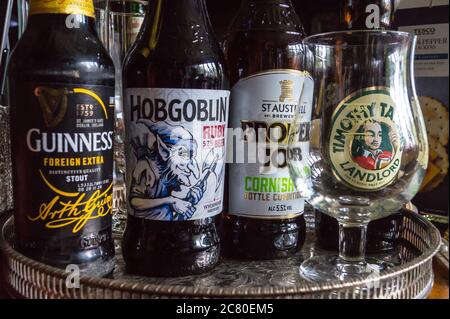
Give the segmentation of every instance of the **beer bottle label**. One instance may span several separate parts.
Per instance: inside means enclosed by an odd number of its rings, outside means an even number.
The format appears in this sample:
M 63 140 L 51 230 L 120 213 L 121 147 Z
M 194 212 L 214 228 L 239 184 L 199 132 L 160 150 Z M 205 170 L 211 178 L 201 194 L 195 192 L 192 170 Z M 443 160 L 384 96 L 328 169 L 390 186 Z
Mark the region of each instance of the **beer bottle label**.
M 52 240 L 56 241 L 69 237 L 77 238 L 78 248 L 88 248 L 98 245 L 110 238 L 112 203 L 114 120 L 114 87 L 86 85 L 78 86 L 45 83 L 29 83 L 24 85 L 25 89 L 19 106 L 11 110 L 14 123 L 21 123 L 13 129 L 12 148 L 16 156 L 13 160 L 16 174 L 20 174 L 20 178 L 16 176 L 15 181 L 22 181 L 15 186 L 15 197 L 24 199 L 16 202 L 15 209 L 25 215 L 16 225 L 20 228 L 21 238 L 28 237 L 30 241 L 23 241 L 31 248 L 40 241 Z
M 31 0 L 30 3 L 29 15 L 44 14 L 78 14 L 85 15 L 91 17 L 95 17 L 95 13 L 93 4 L 93 0 L 60 0 L 56 1 L 42 0 Z
M 297 216 L 302 214 L 304 210 L 304 201 L 300 193 L 296 189 L 289 173 L 288 162 L 289 151 L 288 147 L 290 130 L 296 113 L 300 113 L 298 128 L 302 127 L 301 140 L 295 148 L 297 154 L 290 155 L 301 156 L 309 151 L 309 131 L 311 116 L 313 85 L 311 77 L 305 72 L 290 70 L 275 70 L 257 74 L 240 80 L 232 89 L 230 123 L 236 134 L 233 134 L 234 143 L 233 150 L 234 158 L 229 166 L 229 214 L 240 216 L 258 218 L 288 218 Z
M 229 91 L 197 89 L 141 88 L 125 89 L 125 113 L 127 126 L 127 140 L 126 147 L 127 163 L 128 210 L 130 214 L 138 218 L 163 221 L 175 221 L 198 220 L 217 215 L 222 212 L 223 206 L 225 163 L 226 133 L 228 115 Z
M 330 158 L 334 175 L 346 185 L 359 191 L 377 191 L 386 187 L 396 179 L 400 169 L 403 149 L 402 137 L 396 124 L 401 122 L 396 105 L 387 88 L 381 87 L 372 87 L 360 91 L 349 96 L 340 103 L 335 110 L 332 118 L 329 148 Z

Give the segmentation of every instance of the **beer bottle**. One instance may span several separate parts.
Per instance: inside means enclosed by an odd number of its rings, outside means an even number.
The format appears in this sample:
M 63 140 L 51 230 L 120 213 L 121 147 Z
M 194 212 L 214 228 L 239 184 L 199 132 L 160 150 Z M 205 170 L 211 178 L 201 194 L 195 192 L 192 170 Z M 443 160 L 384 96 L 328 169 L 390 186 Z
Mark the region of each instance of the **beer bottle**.
M 223 239 L 226 254 L 231 257 L 245 259 L 273 259 L 291 256 L 297 252 L 304 242 L 305 236 L 304 202 L 297 192 L 289 175 L 287 164 L 287 149 L 290 124 L 299 106 L 299 102 L 306 76 L 303 64 L 305 52 L 302 41 L 305 34 L 299 18 L 294 10 L 290 0 L 244 0 L 224 43 L 225 56 L 230 75 L 232 89 L 230 105 L 230 127 L 235 130 L 241 130 L 242 136 L 236 138 L 234 144 L 244 143 L 244 149 L 249 148 L 252 140 L 257 143 L 270 142 L 278 146 L 278 152 L 268 160 L 254 161 L 250 158 L 237 159 L 240 155 L 238 149 L 234 150 L 235 157 L 228 170 L 228 194 L 227 213 L 223 221 Z M 307 108 L 311 113 L 311 104 Z
M 213 34 L 204 0 L 156 0 L 150 2 L 148 14 L 143 29 L 125 61 L 124 72 L 124 108 L 126 128 L 126 148 L 128 197 L 127 202 L 129 215 L 123 242 L 123 253 L 128 273 L 153 276 L 178 276 L 206 272 L 218 263 L 220 255 L 220 242 L 216 225 L 216 218 L 223 210 L 225 147 L 225 130 L 227 126 L 229 97 L 229 86 L 221 49 Z
M 26 255 L 41 262 L 59 267 L 65 267 L 70 264 L 77 265 L 81 271 L 91 275 L 102 276 L 112 272 L 114 265 L 114 246 L 111 233 L 113 167 L 114 109 L 114 65 L 96 34 L 92 0 L 66 0 L 62 1 L 30 0 L 28 27 L 11 55 L 9 66 L 14 199 L 16 240 L 18 249 Z
M 394 26 L 394 15 L 398 0 L 345 0 L 341 2 L 341 25 L 343 30 L 369 30 L 392 29 Z M 387 251 L 394 249 L 400 237 L 403 223 L 403 216 L 401 212 L 397 213 L 379 220 L 372 221 L 368 226 L 367 235 L 367 252 L 372 253 Z M 338 250 L 338 237 L 339 227 L 336 219 L 327 215 L 320 211 L 316 210 L 315 217 L 316 233 L 319 245 L 325 249 L 334 250 Z
M 131 46 L 135 41 L 143 23 L 144 19 L 145 11 L 145 7 L 149 4 L 145 2 L 140 3 L 139 1 L 134 3 L 129 3 L 129 11 L 131 16 L 127 23 L 127 29 L 128 45 Z
M 331 0 L 306 0 L 305 6 L 309 9 L 308 15 L 310 23 L 310 35 L 335 31 L 341 29 L 341 19 L 340 14 L 337 14 L 342 6 L 341 1 Z
M 393 29 L 394 23 L 394 16 L 399 0 L 343 0 L 341 3 L 341 25 L 344 30 L 370 30 Z

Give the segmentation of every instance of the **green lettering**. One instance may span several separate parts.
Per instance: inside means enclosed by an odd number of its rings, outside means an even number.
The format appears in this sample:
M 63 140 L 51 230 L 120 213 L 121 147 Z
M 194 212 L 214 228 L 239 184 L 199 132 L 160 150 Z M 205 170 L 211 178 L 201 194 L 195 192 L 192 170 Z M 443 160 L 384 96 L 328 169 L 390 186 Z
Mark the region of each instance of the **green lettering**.
M 258 178 L 253 178 L 252 181 L 252 189 L 254 192 L 258 192 L 260 187 L 260 183 Z
M 260 187 L 261 187 L 260 192 L 268 192 L 268 188 L 267 186 L 268 182 L 267 178 L 261 178 Z
M 270 178 L 269 181 L 269 192 L 271 192 L 275 193 L 277 188 L 277 186 L 276 179 L 274 179 Z
M 363 172 L 359 170 L 358 169 L 355 173 L 354 177 L 357 178 L 359 178 L 362 182 L 366 177 L 367 173 L 361 173 Z
M 252 179 L 252 178 L 248 176 L 246 177 L 245 178 L 245 191 L 251 191 L 252 189 L 251 185 Z
M 380 103 L 380 104 L 382 108 L 381 116 L 391 119 L 392 122 L 393 120 L 394 112 L 394 108 L 393 106 L 389 106 L 385 103 Z M 389 109 L 386 111 L 387 107 Z

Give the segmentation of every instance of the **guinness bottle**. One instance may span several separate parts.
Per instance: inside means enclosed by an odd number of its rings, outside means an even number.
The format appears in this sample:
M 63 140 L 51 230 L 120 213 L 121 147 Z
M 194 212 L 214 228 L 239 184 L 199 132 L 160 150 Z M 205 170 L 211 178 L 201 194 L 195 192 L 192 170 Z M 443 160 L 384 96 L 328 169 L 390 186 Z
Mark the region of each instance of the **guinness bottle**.
M 303 108 L 305 112 L 311 114 L 311 105 L 300 105 L 300 100 L 303 90 L 307 90 L 307 74 L 302 70 L 305 52 L 302 43 L 304 35 L 303 27 L 292 5 L 290 0 L 244 0 L 224 44 L 226 60 L 229 71 L 232 88 L 230 112 L 230 126 L 235 130 L 241 130 L 241 135 L 236 137 L 233 144 L 243 146 L 241 152 L 238 147 L 233 152 L 235 156 L 228 170 L 228 202 L 227 213 L 223 221 L 223 235 L 226 254 L 232 258 L 257 259 L 271 259 L 291 256 L 299 250 L 305 239 L 304 201 L 296 190 L 290 177 L 287 165 L 288 154 L 287 149 L 290 124 L 299 108 Z M 242 152 L 247 153 L 253 143 L 260 145 L 275 145 L 278 150 L 274 153 L 268 152 L 263 160 L 252 161 L 250 153 L 240 159 Z
M 123 241 L 123 253 L 128 273 L 153 276 L 177 276 L 201 273 L 213 268 L 220 259 L 220 243 L 216 225 L 216 216 L 223 211 L 223 196 L 225 152 L 229 97 L 228 83 L 221 49 L 213 34 L 203 0 L 152 0 L 143 29 L 125 62 L 124 71 L 124 108 L 127 140 L 126 147 L 127 169 L 128 207 L 129 217 Z
M 112 62 L 96 34 L 93 3 L 89 0 L 66 0 L 62 1 L 30 0 L 30 15 L 26 30 L 11 56 L 9 68 L 12 149 L 16 239 L 19 250 L 29 257 L 54 266 L 64 267 L 70 264 L 78 265 L 81 271 L 96 276 L 108 275 L 114 268 L 114 248 L 111 232 L 112 186 L 113 181 L 114 67 Z

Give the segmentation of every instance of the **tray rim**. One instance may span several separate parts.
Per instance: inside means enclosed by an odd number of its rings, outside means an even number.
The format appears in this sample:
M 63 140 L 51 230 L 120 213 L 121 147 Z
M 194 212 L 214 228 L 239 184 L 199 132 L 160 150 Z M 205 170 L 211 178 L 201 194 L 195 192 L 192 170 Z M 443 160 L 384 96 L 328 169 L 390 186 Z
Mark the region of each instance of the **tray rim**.
M 247 288 L 243 287 L 233 288 L 203 287 L 184 286 L 180 285 L 172 286 L 157 284 L 135 282 L 131 280 L 98 278 L 84 275 L 80 275 L 80 287 L 85 286 L 94 289 L 109 289 L 115 291 L 125 291 L 134 294 L 142 294 L 156 296 L 190 297 L 201 298 L 237 298 L 241 297 L 252 298 L 278 298 L 286 296 L 301 295 L 315 293 L 326 293 L 342 289 L 355 288 L 379 281 L 389 280 L 401 273 L 405 273 L 426 263 L 431 261 L 440 249 L 441 243 L 441 237 L 439 231 L 427 220 L 421 216 L 411 211 L 404 210 L 404 213 L 415 222 L 424 224 L 430 231 L 430 248 L 420 256 L 404 264 L 388 270 L 380 276 L 372 278 L 371 280 L 351 280 L 344 282 L 339 281 L 323 284 L 305 283 L 304 285 L 293 287 L 253 287 Z M 5 215 L 0 217 L 0 249 L 6 257 L 11 256 L 23 264 L 46 274 L 57 278 L 63 280 L 67 279 L 67 274 L 64 270 L 47 265 L 29 258 L 16 251 L 3 236 L 4 232 L 4 228 L 10 225 L 14 219 L 12 211 L 8 211 Z

